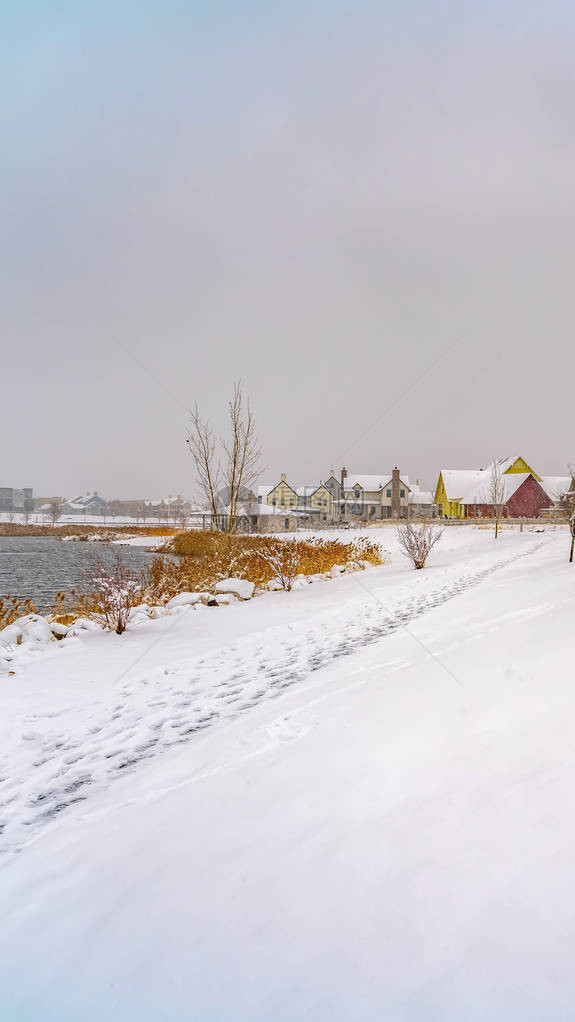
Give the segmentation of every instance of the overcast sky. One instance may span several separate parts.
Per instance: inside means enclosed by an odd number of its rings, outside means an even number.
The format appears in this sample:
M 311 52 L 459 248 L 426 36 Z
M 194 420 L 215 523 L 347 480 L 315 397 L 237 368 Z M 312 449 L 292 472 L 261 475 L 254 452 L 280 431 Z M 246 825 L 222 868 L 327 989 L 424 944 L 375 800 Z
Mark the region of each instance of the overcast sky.
M 493 457 L 521 453 L 541 474 L 563 473 L 575 454 L 573 411 L 575 271 L 575 67 L 572 57 L 575 9 L 569 2 L 316 2 L 185 1 L 11 2 L 2 31 L 2 327 L 0 485 L 31 485 L 41 494 L 98 490 L 108 497 L 194 492 L 184 410 L 109 335 L 113 330 L 183 404 L 197 403 L 221 427 L 234 378 L 242 376 L 255 410 L 271 483 L 284 471 L 297 482 L 318 481 L 344 462 L 352 472 L 381 472 L 395 465 L 431 487 L 441 467 L 481 467 Z M 379 415 L 465 330 L 465 337 L 372 430 L 346 451 Z

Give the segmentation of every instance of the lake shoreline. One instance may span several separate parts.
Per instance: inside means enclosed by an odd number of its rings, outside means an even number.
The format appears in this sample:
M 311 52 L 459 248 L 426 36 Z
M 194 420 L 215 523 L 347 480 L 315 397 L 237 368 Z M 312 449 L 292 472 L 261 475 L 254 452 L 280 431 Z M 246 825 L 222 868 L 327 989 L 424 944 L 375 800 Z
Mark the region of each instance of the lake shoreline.
M 54 529 L 50 535 L 0 536 L 0 597 L 5 598 L 9 595 L 21 601 L 29 600 L 41 614 L 51 609 L 57 593 L 86 592 L 90 589 L 97 561 L 113 562 L 117 555 L 138 575 L 144 571 L 158 552 L 157 548 L 123 542 L 63 541 L 64 537 L 54 535 Z

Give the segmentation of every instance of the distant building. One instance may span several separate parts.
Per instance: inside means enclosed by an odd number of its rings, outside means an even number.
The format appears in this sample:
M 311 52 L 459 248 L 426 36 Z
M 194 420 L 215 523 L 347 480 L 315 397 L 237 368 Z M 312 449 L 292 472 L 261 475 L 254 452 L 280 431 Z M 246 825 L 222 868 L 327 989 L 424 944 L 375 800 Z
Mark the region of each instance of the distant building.
M 5 513 L 30 514 L 34 509 L 34 501 L 32 488 L 22 488 L 0 487 L 0 513 Z
M 256 501 L 248 503 L 243 507 L 238 522 L 238 529 L 244 528 L 244 522 L 248 525 L 249 531 L 264 533 L 295 532 L 301 519 L 295 512 L 274 507 L 268 504 L 261 504 Z
M 400 469 L 396 467 L 391 471 L 383 472 L 377 475 L 369 475 L 350 473 L 344 467 L 341 472 L 340 489 L 340 500 L 341 518 L 370 522 L 393 519 L 406 519 L 412 517 L 431 517 L 436 513 L 431 492 L 421 490 L 418 482 L 410 483 L 408 476 L 400 473 Z
M 303 485 L 291 485 L 287 480 L 285 473 L 282 473 L 279 483 L 259 486 L 254 496 L 258 504 L 270 506 L 281 513 L 295 513 L 298 518 L 306 517 L 321 524 L 333 521 L 334 505 L 332 493 L 323 483 Z
M 326 480 L 316 485 L 297 485 L 289 483 L 284 473 L 278 483 L 259 486 L 253 498 L 261 505 L 268 505 L 278 510 L 293 513 L 321 526 L 342 521 L 375 522 L 387 519 L 432 516 L 436 513 L 431 492 L 421 490 L 418 483 L 410 484 L 407 476 L 401 476 L 398 468 L 375 475 L 351 474 L 344 468 L 338 481 L 333 469 Z
M 62 501 L 61 507 L 60 511 L 61 515 L 99 515 L 103 514 L 107 503 L 95 490 L 93 492 Z

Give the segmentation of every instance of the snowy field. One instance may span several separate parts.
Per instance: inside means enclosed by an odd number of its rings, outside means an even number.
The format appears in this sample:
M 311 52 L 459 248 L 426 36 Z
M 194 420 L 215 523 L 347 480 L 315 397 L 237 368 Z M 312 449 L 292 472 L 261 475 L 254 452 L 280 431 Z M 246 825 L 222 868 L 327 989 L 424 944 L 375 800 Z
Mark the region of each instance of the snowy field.
M 228 607 L 197 607 L 134 627 L 122 636 L 89 633 L 55 644 L 0 681 L 0 1018 L 13 1022 L 379 1022 L 555 1022 L 573 1019 L 575 922 L 575 741 L 573 646 L 575 565 L 569 566 L 566 530 L 492 532 L 470 528 L 447 529 L 425 572 L 414 572 L 398 552 L 392 529 L 373 533 L 392 554 L 383 567 Z

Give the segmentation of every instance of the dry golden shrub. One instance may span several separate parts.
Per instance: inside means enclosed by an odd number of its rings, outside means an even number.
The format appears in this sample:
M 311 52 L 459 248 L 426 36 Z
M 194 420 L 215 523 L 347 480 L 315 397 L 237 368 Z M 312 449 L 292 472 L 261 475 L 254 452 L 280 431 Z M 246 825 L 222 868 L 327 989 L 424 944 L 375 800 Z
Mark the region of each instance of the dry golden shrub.
M 66 625 L 70 625 L 80 617 L 93 617 L 103 615 L 104 609 L 102 599 L 97 592 L 82 593 L 74 589 L 67 594 L 59 591 L 54 599 L 48 616 L 51 621 Z
M 183 591 L 201 591 L 211 589 L 216 581 L 230 576 L 246 578 L 261 587 L 277 576 L 272 565 L 279 545 L 297 566 L 297 574 L 314 575 L 329 572 L 333 566 L 362 562 L 378 565 L 385 561 L 379 544 L 364 537 L 348 543 L 333 539 L 310 538 L 306 539 L 284 539 L 277 537 L 236 535 L 205 530 L 182 533 L 175 537 L 169 548 L 176 558 L 155 557 L 147 571 L 143 597 L 149 602 L 160 603 Z
M 23 600 L 8 594 L 0 598 L 0 630 L 22 617 L 34 613 L 38 613 L 37 609 L 28 598 Z

